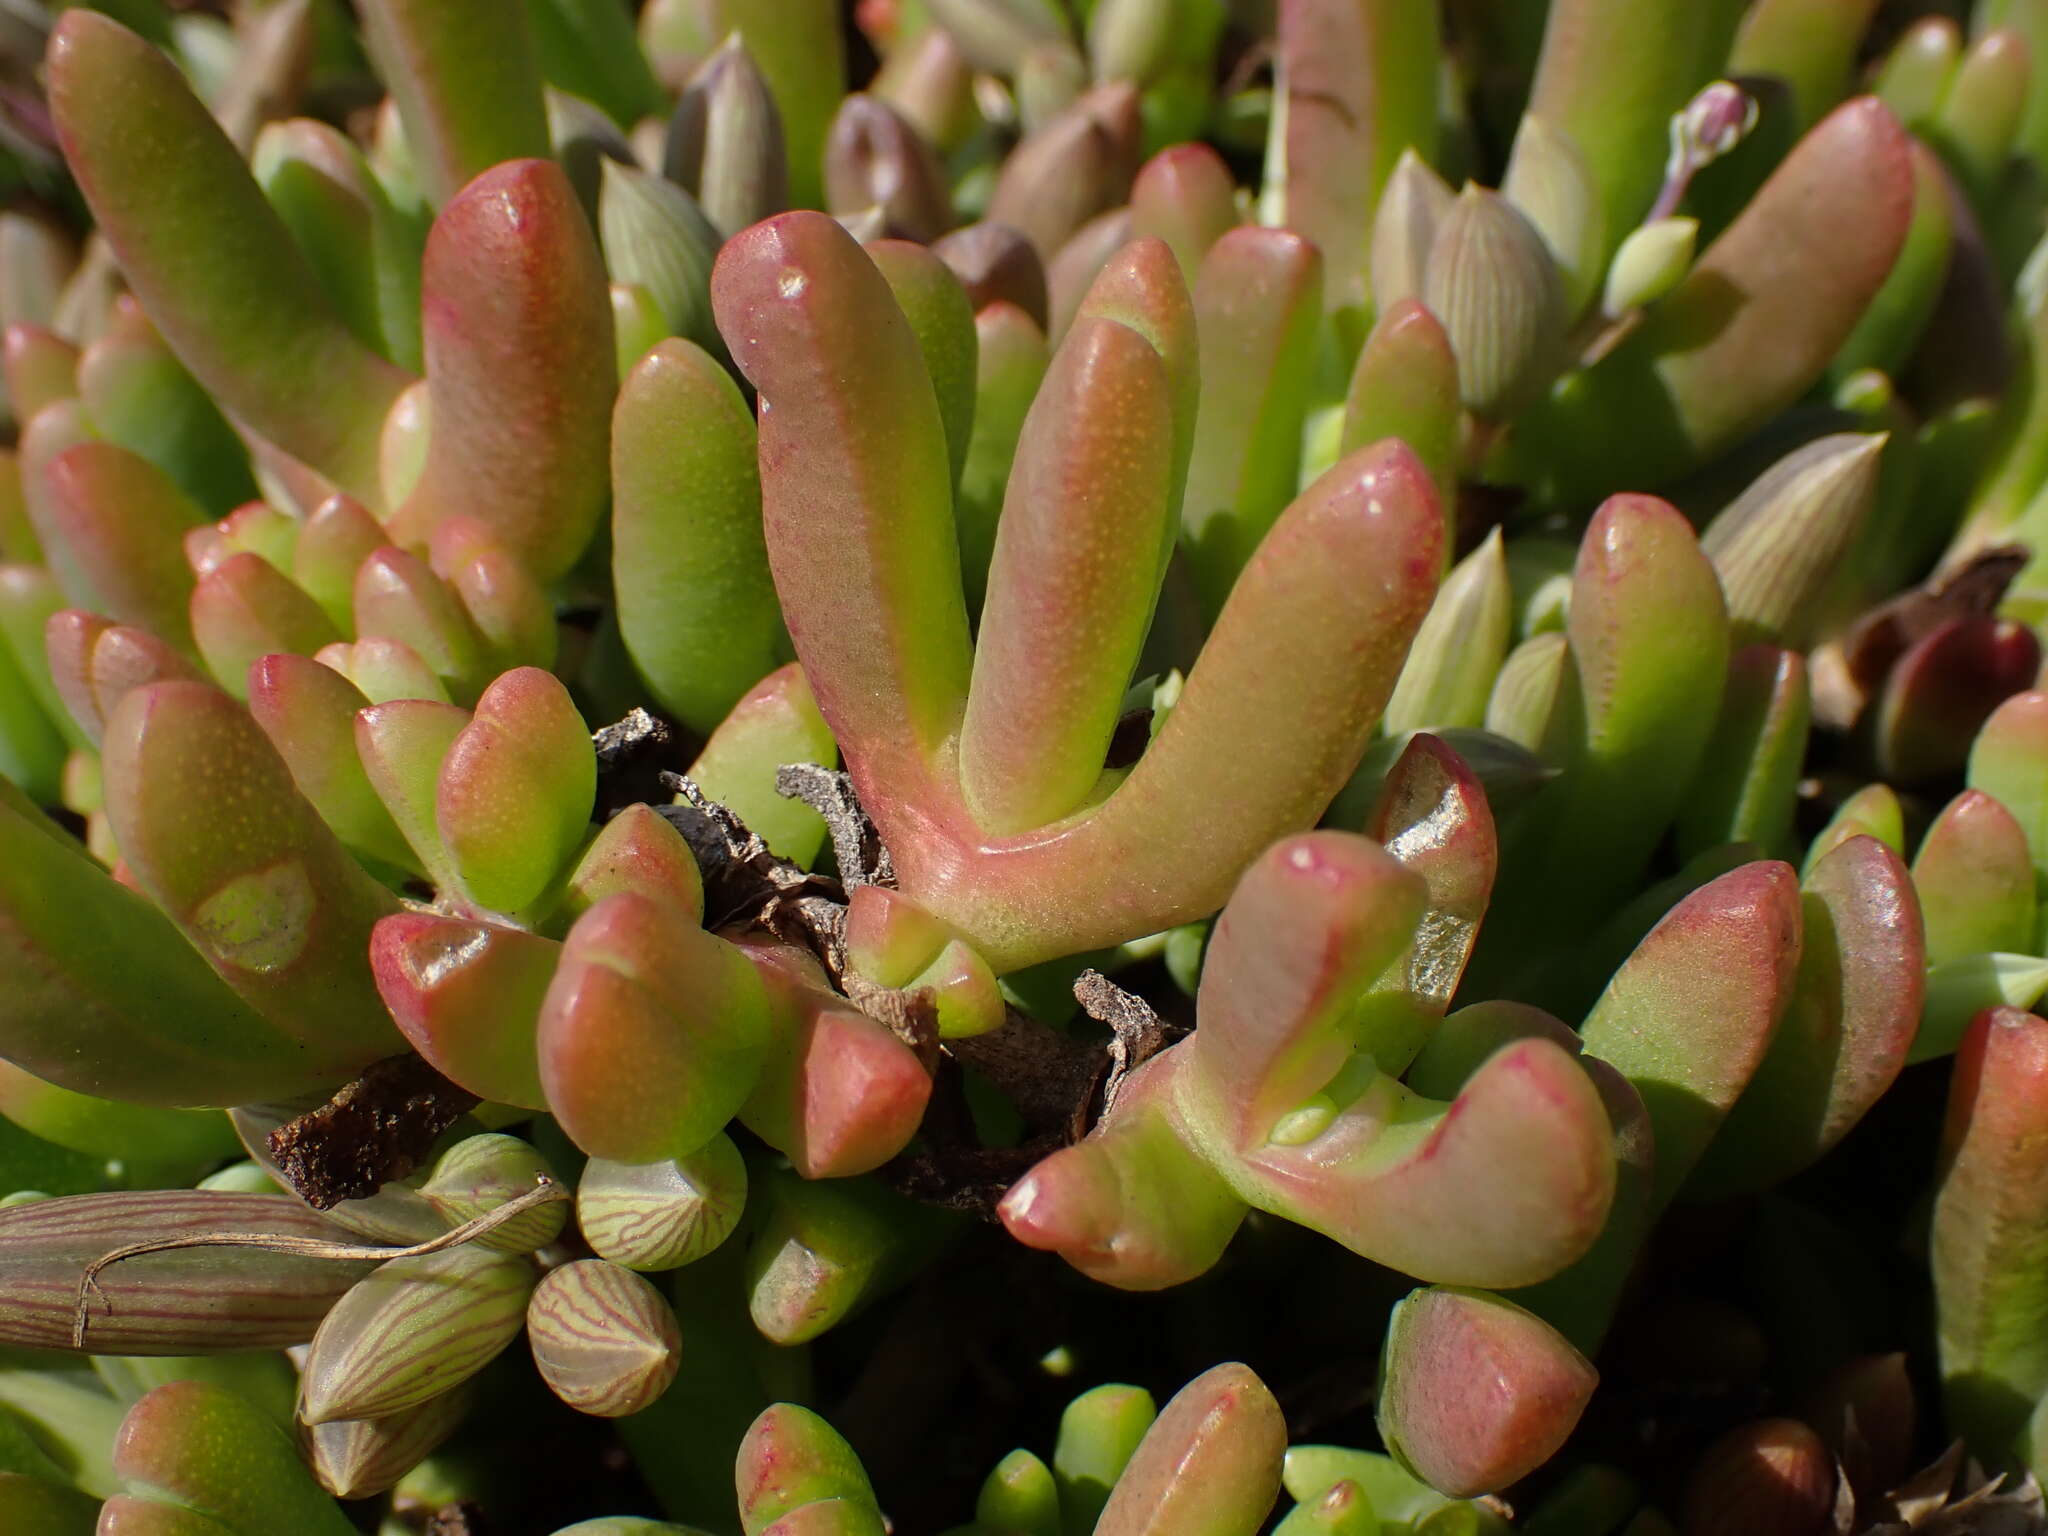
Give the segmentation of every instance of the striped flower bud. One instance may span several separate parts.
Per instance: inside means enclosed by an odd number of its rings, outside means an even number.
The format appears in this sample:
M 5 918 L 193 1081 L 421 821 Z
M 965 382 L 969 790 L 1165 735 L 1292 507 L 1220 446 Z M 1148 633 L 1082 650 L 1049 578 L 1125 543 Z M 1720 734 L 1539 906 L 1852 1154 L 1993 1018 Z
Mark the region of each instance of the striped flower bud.
M 550 1272 L 535 1290 L 527 1308 L 527 1329 L 536 1366 L 549 1388 L 569 1406 L 597 1417 L 619 1417 L 639 1412 L 660 1397 L 674 1379 L 680 1363 L 680 1330 L 674 1311 L 654 1286 L 632 1271 L 600 1258 L 571 1263 Z
M 679 1267 L 699 1259 L 722 1244 L 736 1226 L 747 1196 L 747 1171 L 731 1139 L 722 1134 L 686 1157 L 645 1164 L 627 1164 L 593 1157 L 585 1166 L 577 1190 L 577 1216 L 583 1236 L 600 1256 L 634 1270 L 652 1271 Z
M 320 1485 L 339 1499 L 365 1499 L 389 1490 L 455 1432 L 472 1405 L 475 1396 L 466 1384 L 397 1413 L 378 1419 L 337 1420 L 302 1428 L 302 1451 Z
M 418 1257 L 392 1260 L 350 1290 L 319 1325 L 302 1373 L 300 1418 L 310 1426 L 336 1420 L 385 1417 L 419 1405 L 468 1379 L 516 1337 L 535 1276 L 526 1259 L 465 1245 Z
M 1561 272 L 1539 232 L 1522 213 L 1500 195 L 1469 184 L 1441 220 L 1431 247 L 1421 297 L 1442 323 L 1458 360 L 1461 395 L 1468 410 L 1493 420 L 1508 417 L 1539 394 L 1560 364 L 1568 314 Z
M 490 1133 L 466 1138 L 447 1149 L 419 1192 L 453 1226 L 479 1218 L 534 1190 L 539 1178 L 553 1176 L 546 1159 L 528 1143 L 509 1135 Z M 554 1240 L 566 1223 L 566 1201 L 555 1201 L 536 1206 L 482 1234 L 476 1241 L 486 1247 L 514 1254 L 531 1252 Z

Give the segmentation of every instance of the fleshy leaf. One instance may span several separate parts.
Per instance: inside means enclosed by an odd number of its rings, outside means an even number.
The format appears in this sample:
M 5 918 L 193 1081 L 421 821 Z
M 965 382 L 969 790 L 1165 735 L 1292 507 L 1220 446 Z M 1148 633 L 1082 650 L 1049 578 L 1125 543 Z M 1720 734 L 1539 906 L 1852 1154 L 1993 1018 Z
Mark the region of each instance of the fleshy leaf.
M 416 867 L 416 860 L 366 775 L 356 745 L 354 718 L 370 701 L 340 672 L 302 655 L 265 655 L 248 670 L 249 711 L 288 765 L 295 783 L 331 829 L 352 848 L 402 868 Z
M 181 541 L 186 530 L 204 520 L 204 513 L 148 461 L 114 444 L 89 441 L 63 450 L 44 468 L 45 486 L 28 504 L 54 574 L 73 604 L 100 609 L 119 622 L 151 630 L 182 650 L 190 648 L 192 636 L 186 609 L 193 582 Z
M 2033 944 L 2037 929 L 2037 895 L 2026 835 L 2016 818 L 2001 803 L 1979 789 L 1969 789 L 1945 806 L 1926 830 L 1912 865 L 1912 881 L 1925 919 L 1927 960 L 1931 967 L 1986 951 L 2024 952 Z
M 1201 400 L 1183 510 L 1184 538 L 1205 610 L 1212 617 L 1220 611 L 1234 581 L 1299 487 L 1302 438 L 1324 279 L 1323 262 L 1315 246 L 1294 232 L 1251 227 L 1228 232 L 1210 249 L 1193 289 L 1201 345 Z
M 441 842 L 435 815 L 436 791 L 441 767 L 453 744 L 469 722 L 468 712 L 441 700 L 405 698 L 360 709 L 354 718 L 354 737 L 359 759 L 369 782 L 397 828 L 437 889 L 459 890 L 450 856 Z
M 1580 1030 L 1588 1053 L 1620 1070 L 1639 1091 L 1656 1130 L 1655 1207 L 1662 1208 L 1685 1180 L 1766 1056 L 1780 1016 L 1792 995 L 1802 947 L 1799 895 L 1793 870 L 1781 863 L 1759 862 L 1743 866 L 1699 889 L 1668 912 L 1616 974 Z
M 1939 1352 L 1949 1423 L 1982 1455 L 2002 1465 L 2013 1458 L 2036 1399 L 2048 1385 L 2048 1346 L 2037 1324 L 2044 1309 L 2044 1272 L 2038 1261 L 2042 1229 L 2048 1221 L 2048 1165 L 2044 1165 L 2042 1127 L 2048 1116 L 2048 1022 L 2014 1008 L 1990 1008 L 1978 1016 L 1963 1039 L 1951 1084 L 1940 1182 L 1935 1199 L 1931 1243 Z
M 128 871 L 227 982 L 280 1029 L 303 1043 L 306 1078 L 339 1081 L 399 1047 L 361 961 L 374 921 L 399 907 L 396 898 L 361 869 L 297 789 L 282 758 L 253 720 L 225 694 L 197 682 L 160 682 L 129 692 L 107 723 L 103 754 L 108 816 Z
M 1378 1424 L 1386 1445 L 1436 1489 L 1458 1498 L 1505 1488 L 1549 1460 L 1575 1428 L 1599 1378 L 1591 1363 L 1543 1319 L 1489 1293 L 1434 1288 L 1409 1294 L 1393 1311 L 1383 1352 L 1378 1407 Z
M 521 930 L 472 919 L 402 911 L 377 922 L 367 953 L 381 998 L 401 1032 L 417 1051 L 447 1077 L 489 1101 L 538 1109 L 547 1104 L 539 1079 L 534 1033 L 542 1003 L 563 950 L 559 944 Z
M 702 874 L 688 843 L 675 826 L 648 804 L 634 804 L 618 812 L 592 839 L 570 874 L 562 911 L 571 919 L 615 891 L 635 891 L 662 904 L 680 921 L 701 921 L 705 909 Z
M 741 949 L 755 963 L 766 986 L 773 1031 L 757 1084 L 740 1113 L 748 1127 L 791 1159 L 798 1172 L 809 1178 L 842 1177 L 870 1171 L 902 1151 L 918 1129 L 931 1093 L 931 1076 L 915 1051 L 886 1026 L 854 1008 L 832 991 L 809 954 L 785 946 L 745 943 Z
M 393 519 L 400 537 L 420 540 L 449 517 L 472 516 L 489 528 L 544 581 L 566 573 L 590 541 L 608 496 L 610 414 L 616 379 L 608 286 L 596 240 L 565 176 L 552 162 L 527 159 L 492 166 L 445 206 L 427 242 L 422 275 L 426 372 L 432 404 L 432 428 L 421 478 Z M 406 0 L 406 9 L 432 9 Z
M 308 656 L 340 637 L 321 608 L 274 565 L 255 553 L 236 553 L 204 574 L 193 588 L 190 607 L 192 634 L 200 653 L 222 688 L 246 700 L 250 668 L 273 653 Z
M 411 160 L 432 203 L 445 203 L 476 176 L 507 160 L 547 154 L 549 143 L 537 57 L 532 36 L 521 9 L 479 0 L 373 0 L 364 6 L 364 36 L 398 107 Z
M 1255 1536 L 1277 1497 L 1287 1432 L 1277 1401 L 1249 1367 L 1233 1363 L 1214 1367 L 1181 1389 L 1160 1411 L 1120 1475 L 1094 1530 L 1105 1536 Z
M 354 1528 L 336 1505 L 314 1483 L 289 1437 L 242 1397 L 224 1387 L 197 1381 L 178 1381 L 161 1386 L 139 1401 L 124 1419 L 114 1447 L 114 1463 L 130 1493 L 190 1510 L 226 1530 L 242 1533 L 283 1526 L 310 1536 L 345 1536 Z M 183 1527 L 155 1527 L 157 1536 L 186 1536 Z M 114 1530 L 148 1532 L 151 1526 L 122 1521 Z
M 265 1022 L 219 979 L 157 907 L 109 877 L 9 784 L 0 781 L 0 934 L 14 984 L 0 1005 L 0 1042 L 12 1062 L 74 1092 L 168 1105 L 221 1105 L 300 1093 L 322 1086 L 324 1074 L 307 1070 L 302 1042 Z
M 791 663 L 769 674 L 741 698 L 713 733 L 688 773 L 706 795 L 730 808 L 780 856 L 808 868 L 826 841 L 826 825 L 815 810 L 776 791 L 777 769 L 795 762 L 835 768 L 840 756 L 801 667 Z
M 1795 400 L 1818 378 L 1884 282 L 1905 239 L 1913 208 L 1913 167 L 1906 136 L 1888 110 L 1872 98 L 1859 98 L 1837 109 L 1801 141 L 1730 227 L 1703 253 L 1684 282 L 1620 345 L 1572 381 L 1520 427 L 1556 466 L 1545 491 L 1560 502 L 1583 500 L 1598 486 L 1620 483 L 1654 486 L 1741 438 Z M 1646 13 L 1632 12 L 1624 31 L 1655 25 Z M 1575 10 L 1605 9 L 1614 0 L 1588 1 Z
M 615 407 L 612 432 L 613 570 L 621 635 L 657 703 L 697 731 L 710 732 L 744 694 L 788 653 L 761 536 L 761 503 L 754 420 L 729 375 L 701 349 L 684 340 L 668 340 L 656 347 L 624 381 Z
M 66 16 L 53 36 L 49 55 L 50 99 L 67 159 L 132 288 L 175 352 L 224 409 L 366 502 L 378 502 L 377 443 L 384 413 L 408 378 L 357 340 L 323 297 L 317 280 L 229 142 L 169 59 L 112 20 L 82 9 Z
M 880 1515 L 865 1472 L 850 1445 L 817 1414 L 791 1403 L 778 1403 L 763 1411 L 749 1428 L 741 1447 L 735 1474 L 741 1522 L 747 1536 L 760 1536 L 779 1519 L 812 1504 L 840 1498 Z
M 1272 220 L 1298 230 L 1319 248 L 1331 274 L 1326 298 L 1332 308 L 1366 309 L 1367 250 L 1382 189 L 1404 150 L 1413 145 L 1424 158 L 1433 157 L 1439 116 L 1437 60 L 1441 45 L 1440 21 L 1434 8 L 1409 5 L 1399 0 L 1341 0 L 1333 5 L 1286 5 L 1280 19 L 1279 45 L 1287 91 L 1286 110 L 1274 116 L 1277 143 L 1270 147 L 1279 174 L 1269 177 L 1268 197 L 1277 203 Z
M 1062 342 L 1024 424 L 996 538 L 960 743 L 962 789 L 982 828 L 999 836 L 1052 822 L 1081 806 L 1097 781 L 1151 617 L 1157 558 L 1171 519 L 1173 404 L 1164 361 L 1144 336 L 1111 320 L 1083 317 Z
M 764 987 L 738 950 L 696 927 L 685 927 L 647 898 L 621 891 L 592 906 L 571 929 L 541 1011 L 538 1038 L 541 1081 L 551 1110 L 573 1141 L 591 1155 L 640 1164 L 688 1154 L 720 1131 L 753 1090 L 769 1034 Z
M 1359 353 L 1345 401 L 1341 446 L 1345 454 L 1390 436 L 1402 439 L 1429 471 L 1449 519 L 1454 515 L 1460 409 L 1456 359 L 1441 325 L 1416 298 L 1394 304 L 1382 315 Z M 1447 527 L 1446 555 L 1455 547 L 1452 530 Z
M 1776 853 L 1790 846 L 1799 778 L 1805 761 L 1812 710 L 1807 665 L 1801 653 L 1758 644 L 1738 651 L 1732 659 L 1715 729 L 1704 750 L 1692 790 L 1679 807 L 1675 831 L 1680 851 L 1690 857 L 1729 842 L 1748 842 Z
M 950 472 L 944 425 L 917 341 L 879 272 L 841 228 L 824 215 L 795 212 L 756 226 L 723 247 L 712 283 L 721 333 L 769 406 L 760 423 L 764 513 L 770 562 L 793 638 L 821 707 L 843 741 L 892 742 L 890 777 L 921 778 L 926 757 L 955 726 L 966 694 L 969 654 L 954 535 L 948 516 Z M 877 409 L 887 414 L 886 433 L 863 428 Z
M 483 691 L 471 719 L 453 741 L 441 765 L 434 804 L 436 825 L 464 889 L 479 903 L 495 910 L 517 913 L 535 903 L 560 877 L 585 836 L 596 791 L 597 766 L 589 731 L 564 687 L 552 674 L 530 666 L 505 673 Z

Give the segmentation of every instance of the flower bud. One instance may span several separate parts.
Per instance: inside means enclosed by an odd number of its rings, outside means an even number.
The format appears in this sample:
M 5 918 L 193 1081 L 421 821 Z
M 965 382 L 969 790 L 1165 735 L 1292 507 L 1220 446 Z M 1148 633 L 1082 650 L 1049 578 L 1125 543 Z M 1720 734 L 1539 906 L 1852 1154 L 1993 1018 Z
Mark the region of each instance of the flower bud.
M 487 1133 L 462 1139 L 440 1156 L 418 1193 L 454 1227 L 483 1216 L 534 1191 L 541 1177 L 553 1175 L 545 1158 L 524 1140 L 498 1133 Z M 566 1201 L 538 1205 L 480 1235 L 476 1240 L 482 1246 L 513 1254 L 530 1253 L 553 1241 L 563 1228 L 567 1217 Z
M 1698 231 L 1698 220 L 1675 215 L 1640 226 L 1624 239 L 1608 270 L 1602 303 L 1604 312 L 1610 319 L 1656 301 L 1674 289 L 1690 270 Z
M 1512 415 L 1547 386 L 1560 363 L 1567 319 L 1565 291 L 1559 267 L 1533 225 L 1502 196 L 1468 184 L 1442 219 L 1431 247 L 1423 288 L 1424 302 L 1442 323 L 1458 361 L 1461 399 L 1473 413 L 1496 421 Z
M 1046 267 L 1032 243 L 1017 231 L 1001 224 L 982 222 L 963 227 L 933 242 L 932 247 L 962 284 L 977 315 L 990 304 L 1003 301 L 1015 305 L 1032 318 L 1042 330 L 1047 321 L 1048 295 Z
M 674 1311 L 654 1286 L 630 1270 L 601 1259 L 579 1260 L 551 1271 L 535 1289 L 527 1308 L 527 1331 L 537 1369 L 551 1390 L 573 1409 L 596 1416 L 619 1417 L 640 1412 L 663 1394 L 674 1379 L 680 1364 L 680 1330 Z
M 1486 731 L 1507 739 L 1540 756 L 1548 749 L 1561 692 L 1572 661 L 1564 634 L 1558 631 L 1547 631 L 1530 637 L 1510 652 L 1499 670 L 1487 706 L 1484 724 Z
M 1498 528 L 1479 547 L 1451 570 L 1416 636 L 1382 717 L 1386 734 L 1451 727 L 1474 727 L 1482 724 L 1496 676 L 1507 654 L 1512 622 L 1512 593 Z
M 577 1188 L 577 1221 L 586 1240 L 600 1256 L 633 1270 L 656 1271 L 690 1264 L 720 1246 L 736 1227 L 747 1195 L 747 1169 L 732 1141 L 722 1133 L 688 1156 L 649 1164 L 625 1164 L 594 1157 L 586 1163 Z
M 338 1499 L 351 1500 L 369 1498 L 389 1490 L 455 1432 L 474 1403 L 474 1394 L 466 1385 L 438 1395 L 411 1408 L 377 1419 L 333 1420 L 301 1429 L 302 1449 L 317 1482 Z
M 1422 296 L 1429 254 L 1440 223 L 1456 202 L 1456 193 L 1412 149 L 1404 150 L 1384 188 L 1374 220 L 1370 253 L 1371 288 L 1376 312 L 1385 315 L 1405 299 Z
M 929 27 L 905 47 L 891 52 L 868 89 L 898 111 L 935 149 L 948 154 L 962 147 L 981 122 L 974 95 L 974 76 L 950 34 L 940 27 Z
M 314 1338 L 302 1372 L 300 1418 L 310 1426 L 337 1420 L 386 1417 L 413 1408 L 469 1379 L 518 1334 L 535 1277 L 529 1260 L 476 1246 L 458 1246 L 419 1257 L 391 1260 L 356 1285 L 328 1312 Z
M 879 208 L 884 236 L 929 243 L 954 222 L 945 172 L 930 144 L 902 116 L 878 97 L 856 93 L 843 100 L 827 134 L 824 168 L 827 208 L 838 216 Z
M 1576 316 L 1599 283 L 1598 264 L 1606 249 L 1603 211 L 1585 157 L 1571 136 L 1539 115 L 1529 114 L 1521 118 L 1500 193 L 1529 219 L 1556 260 L 1566 288 L 1568 313 Z
M 365 1271 L 362 1264 L 314 1259 L 247 1248 L 196 1246 L 130 1258 L 101 1270 L 85 1316 L 87 1347 L 102 1353 L 171 1355 L 283 1347 L 310 1339 L 320 1319 Z M 346 1242 L 350 1235 L 313 1213 L 294 1197 L 189 1190 L 79 1195 L 13 1207 L 0 1217 L 0 1236 L 9 1260 L 0 1274 L 0 1343 L 31 1348 L 71 1349 L 82 1274 L 88 1265 L 127 1244 L 183 1235 L 283 1233 L 319 1240 Z
M 1680 1526 L 1686 1536 L 1805 1536 L 1821 1527 L 1835 1501 L 1836 1473 L 1833 1461 L 1820 1437 L 1804 1424 L 1788 1419 L 1769 1419 L 1736 1428 L 1707 1448 L 1695 1466 L 1680 1503 Z
M 721 236 L 689 193 L 665 178 L 608 160 L 603 164 L 599 211 L 599 228 L 608 271 L 615 281 L 641 285 L 652 297 L 671 333 L 709 345 L 716 340 L 709 307 L 709 276 Z
M 1048 259 L 1090 220 L 1124 200 L 1136 169 L 1132 154 L 1137 140 L 1137 95 L 1128 85 L 1111 85 L 1091 91 L 1032 132 L 1005 161 L 988 205 L 987 218 L 1022 231 Z
M 787 205 L 789 170 L 781 116 L 767 84 L 745 44 L 734 34 L 708 59 L 684 89 L 671 124 L 663 175 L 693 196 L 714 227 L 726 237 L 781 210 Z
M 1809 443 L 1778 462 L 1708 525 L 1700 547 L 1712 559 L 1723 589 L 1736 644 L 1759 640 L 1803 649 L 1822 596 L 1838 572 L 1875 499 L 1886 435 L 1835 434 Z
M 1732 151 L 1758 123 L 1759 103 L 1740 87 L 1723 79 L 1703 87 L 1685 107 L 1671 117 L 1670 129 L 1670 151 L 1666 172 L 1667 182 L 1683 180 Z

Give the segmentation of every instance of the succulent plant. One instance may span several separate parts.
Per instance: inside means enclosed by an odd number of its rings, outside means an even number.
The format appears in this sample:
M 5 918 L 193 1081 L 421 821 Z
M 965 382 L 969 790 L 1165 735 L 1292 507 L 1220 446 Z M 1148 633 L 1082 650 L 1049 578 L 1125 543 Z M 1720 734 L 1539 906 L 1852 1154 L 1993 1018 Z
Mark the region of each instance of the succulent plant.
M 2048 472 L 2048 6 L 1638 0 L 641 0 L 242 0 L 0 5 L 0 1526 L 11 1532 L 470 1531 L 1175 1536 L 2048 1530 L 2048 1356 L 2041 1348 L 2048 755 L 2041 562 Z

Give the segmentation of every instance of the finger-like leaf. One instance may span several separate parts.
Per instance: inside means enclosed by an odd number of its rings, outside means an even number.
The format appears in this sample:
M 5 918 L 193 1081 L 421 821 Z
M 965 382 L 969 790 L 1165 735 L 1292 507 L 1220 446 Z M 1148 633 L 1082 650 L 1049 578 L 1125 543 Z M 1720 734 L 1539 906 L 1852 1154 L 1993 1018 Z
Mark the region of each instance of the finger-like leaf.
M 1077 809 L 1095 786 L 1151 616 L 1159 549 L 1171 514 L 1173 415 L 1168 377 L 1159 353 L 1138 333 L 1107 319 L 1082 318 L 1063 343 L 1026 419 L 996 540 L 960 744 L 962 788 L 982 827 L 997 836 L 1043 825 Z
M 1266 1386 L 1246 1365 L 1233 1363 L 1216 1366 L 1181 1389 L 1159 1413 L 1123 1470 L 1094 1530 L 1106 1536 L 1254 1536 L 1277 1497 L 1287 1434 L 1279 1406 Z
M 929 756 L 958 722 L 970 663 L 955 541 L 948 514 L 950 471 L 941 413 L 917 341 L 880 274 L 841 228 L 821 214 L 789 214 L 757 226 L 725 246 L 714 274 L 713 299 L 723 336 L 769 406 L 762 420 L 763 501 L 770 561 L 791 633 L 821 707 L 843 743 L 907 786 L 927 777 Z
M 1285 69 L 1284 170 L 1276 219 L 1297 229 L 1319 248 L 1331 274 L 1326 298 L 1332 307 L 1367 308 L 1367 251 L 1381 190 L 1403 151 L 1412 146 L 1426 159 L 1434 153 L 1438 119 L 1436 60 L 1441 42 L 1439 20 L 1433 8 L 1404 5 L 1398 0 L 1345 0 L 1328 6 L 1293 0 L 1281 8 L 1279 45 Z
M 204 1382 L 180 1381 L 161 1386 L 137 1403 L 123 1422 L 114 1449 L 115 1464 L 130 1492 L 190 1509 L 234 1532 L 252 1531 L 278 1525 L 313 1536 L 345 1536 L 353 1527 L 337 1506 L 314 1484 L 289 1437 L 252 1405 L 230 1390 Z
M 1982 790 L 1969 789 L 1948 804 L 1930 824 L 1914 858 L 1911 875 L 1925 921 L 1927 961 L 1932 966 L 1986 952 L 2023 952 L 2032 946 L 2037 928 L 2037 894 L 2026 834 L 2010 811 Z
M 171 917 L 225 981 L 281 1031 L 302 1042 L 307 1079 L 339 1081 L 398 1047 L 362 961 L 372 923 L 399 906 L 395 897 L 361 869 L 298 791 L 283 760 L 255 722 L 226 695 L 201 683 L 163 681 L 130 692 L 108 721 L 104 749 L 107 814 L 134 881 Z
M 531 32 L 521 11 L 477 0 L 374 0 L 364 8 L 364 35 L 397 104 L 412 160 L 432 202 L 445 203 L 477 175 L 504 161 L 545 154 L 549 144 L 538 62 Z
M 529 666 L 504 674 L 483 691 L 471 719 L 451 744 L 441 766 L 435 797 L 435 823 L 464 888 L 480 903 L 495 910 L 518 912 L 535 902 L 564 874 L 589 825 L 598 771 L 588 729 L 563 685 L 550 673 Z
M 710 732 L 746 691 L 788 654 L 761 535 L 761 503 L 754 420 L 728 374 L 700 349 L 681 339 L 658 345 L 624 381 L 615 407 L 612 432 L 613 570 L 621 636 L 658 704 L 698 731 Z
M 1377 1415 L 1385 1443 L 1437 1490 L 1458 1498 L 1505 1488 L 1549 1460 L 1575 1428 L 1598 1380 L 1597 1370 L 1565 1337 L 1534 1314 L 1489 1293 L 1436 1288 L 1412 1293 L 1394 1308 L 1384 1349 Z
M 865 1472 L 850 1445 L 818 1415 L 794 1404 L 777 1403 L 757 1417 L 743 1440 L 735 1473 L 741 1521 L 747 1536 L 760 1536 L 777 1520 L 812 1503 L 841 1498 L 874 1510 L 874 1498 Z
M 562 946 L 536 935 L 491 923 L 421 912 L 400 912 L 378 921 L 369 946 L 369 962 L 382 1000 L 411 1046 L 447 1077 L 492 1102 L 540 1108 L 546 1104 L 539 1077 L 534 1034 L 540 1008 L 562 952 Z
M 561 576 L 589 544 L 607 497 L 610 411 L 616 378 L 606 277 L 594 237 L 566 177 L 551 161 L 518 160 L 487 170 L 446 205 L 429 238 L 423 266 L 424 344 L 433 423 L 421 479 L 394 518 L 400 536 L 420 539 L 449 518 L 469 515 L 490 528 L 544 580 Z
M 1792 995 L 1802 947 L 1799 893 L 1793 870 L 1779 862 L 1747 864 L 1699 889 L 1670 911 L 1617 973 L 1581 1029 L 1587 1052 L 1619 1069 L 1638 1089 L 1656 1130 L 1655 1205 L 1662 1208 L 1685 1180 L 1763 1060 L 1783 1011 Z
M 1950 1423 L 1988 1459 L 2008 1463 L 2018 1448 L 2015 1443 L 2048 1379 L 2048 1348 L 2036 1323 L 2047 1305 L 2038 1257 L 2048 1216 L 2048 1167 L 2044 1167 L 2042 1125 L 2048 1110 L 2048 1022 L 2016 1009 L 1994 1007 L 1977 1016 L 1963 1040 L 1950 1090 L 1942 1175 L 1934 1206 L 1932 1248 L 1940 1357 Z
M 573 1141 L 591 1155 L 640 1164 L 687 1154 L 712 1139 L 752 1093 L 768 1038 L 767 1004 L 762 984 L 738 950 L 696 927 L 685 927 L 645 897 L 622 891 L 591 907 L 572 928 L 542 1008 L 538 1033 L 540 1073 L 549 1106 Z
M 67 17 L 52 39 L 49 61 L 51 103 L 68 160 L 129 283 L 180 358 L 221 405 L 290 453 L 373 505 L 378 500 L 377 441 L 385 412 L 407 378 L 354 338 L 321 294 L 317 280 L 229 142 L 169 59 L 108 18 L 83 10 Z

